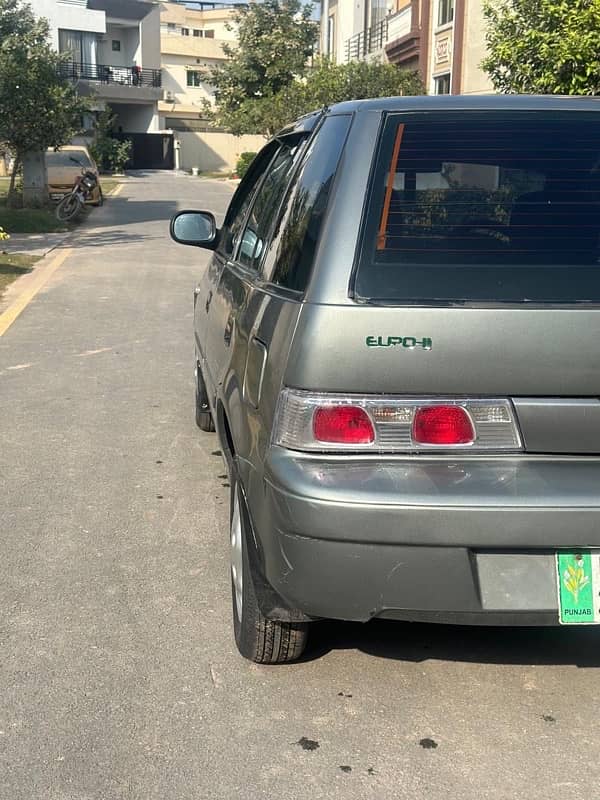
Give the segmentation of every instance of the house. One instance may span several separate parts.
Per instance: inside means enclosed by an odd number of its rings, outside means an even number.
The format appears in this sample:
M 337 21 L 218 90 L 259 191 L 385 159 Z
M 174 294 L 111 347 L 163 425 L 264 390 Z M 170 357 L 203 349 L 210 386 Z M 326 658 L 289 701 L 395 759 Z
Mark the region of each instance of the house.
M 321 47 L 323 52 L 338 63 L 366 59 L 384 60 L 403 68 L 419 70 L 429 94 L 478 94 L 494 92 L 488 77 L 479 66 L 486 53 L 483 0 L 321 0 Z
M 161 128 L 175 132 L 178 167 L 189 170 L 195 167 L 202 171 L 226 172 L 234 170 L 240 154 L 245 151 L 258 151 L 266 141 L 262 136 L 236 136 L 211 126 L 206 118 L 205 105 L 215 103 L 214 90 L 210 83 L 210 72 L 227 58 L 223 48 L 226 43 L 235 46 L 237 39 L 236 10 L 234 6 L 208 0 L 199 0 L 193 5 L 171 0 L 160 5 L 162 73 L 164 97 L 158 104 Z
M 237 38 L 234 6 L 215 3 L 202 3 L 198 10 L 172 0 L 161 4 L 161 49 L 164 98 L 159 107 L 163 127 L 177 131 L 205 131 L 207 126 L 203 113 L 204 103 L 214 104 L 214 91 L 209 79 L 210 72 L 227 58 L 222 48 L 225 43 L 234 44 Z
M 81 95 L 93 96 L 92 108 L 97 111 L 108 105 L 116 116 L 116 129 L 123 134 L 141 134 L 159 131 L 158 103 L 163 94 L 160 64 L 160 10 L 158 4 L 147 0 L 30 0 L 35 14 L 49 20 L 52 43 L 57 50 L 70 56 L 63 66 L 64 76 L 75 82 Z

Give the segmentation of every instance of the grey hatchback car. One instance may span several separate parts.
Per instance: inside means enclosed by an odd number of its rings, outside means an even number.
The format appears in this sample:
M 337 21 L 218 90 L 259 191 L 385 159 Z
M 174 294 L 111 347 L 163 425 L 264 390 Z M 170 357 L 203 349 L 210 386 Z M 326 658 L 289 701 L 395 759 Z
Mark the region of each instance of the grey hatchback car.
M 195 291 L 196 421 L 203 430 L 216 430 L 231 474 L 231 571 L 235 638 L 241 655 L 258 662 L 285 662 L 302 655 L 311 621 L 326 618 L 361 621 L 377 618 L 462 624 L 539 625 L 600 623 L 600 100 L 514 97 L 395 98 L 344 103 L 300 119 L 266 144 L 237 189 L 220 230 L 210 212 L 179 212 L 170 223 L 174 240 L 215 251 Z

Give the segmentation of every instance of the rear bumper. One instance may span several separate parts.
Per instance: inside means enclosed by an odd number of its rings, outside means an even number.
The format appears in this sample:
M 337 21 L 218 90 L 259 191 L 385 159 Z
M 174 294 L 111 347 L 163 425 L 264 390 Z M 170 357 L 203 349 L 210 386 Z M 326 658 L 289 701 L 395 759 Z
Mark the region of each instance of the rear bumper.
M 310 616 L 362 621 L 377 617 L 472 624 L 558 624 L 554 553 L 562 548 L 600 547 L 600 459 L 474 459 L 461 462 L 436 459 L 355 459 L 306 456 L 275 448 L 268 454 L 263 481 L 249 486 L 248 495 L 264 576 L 284 605 Z

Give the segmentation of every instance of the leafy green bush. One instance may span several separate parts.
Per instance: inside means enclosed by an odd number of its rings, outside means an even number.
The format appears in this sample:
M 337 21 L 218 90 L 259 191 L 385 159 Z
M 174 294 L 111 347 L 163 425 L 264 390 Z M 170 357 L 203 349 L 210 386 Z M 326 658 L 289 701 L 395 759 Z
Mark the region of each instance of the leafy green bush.
M 240 179 L 244 177 L 249 167 L 256 155 L 256 152 L 245 152 L 241 153 L 236 165 L 236 174 Z
M 112 132 L 114 127 L 115 117 L 108 107 L 98 115 L 96 126 L 96 138 L 89 150 L 101 171 L 107 171 L 115 173 L 122 173 L 131 156 L 132 144 L 130 140 L 121 140 L 113 138 Z
M 101 171 L 106 171 L 116 173 L 124 172 L 123 171 L 131 155 L 132 146 L 132 142 L 128 140 L 121 141 L 108 136 L 103 138 L 99 138 L 90 148 L 92 156 L 98 165 Z

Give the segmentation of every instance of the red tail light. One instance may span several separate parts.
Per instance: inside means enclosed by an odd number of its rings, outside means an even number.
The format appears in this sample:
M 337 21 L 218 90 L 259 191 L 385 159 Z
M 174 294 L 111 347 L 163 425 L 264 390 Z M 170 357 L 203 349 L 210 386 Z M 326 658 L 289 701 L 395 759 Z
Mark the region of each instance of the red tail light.
M 341 444 L 369 444 L 374 442 L 375 432 L 370 418 L 363 409 L 355 406 L 332 406 L 317 408 L 314 413 L 313 420 L 313 431 L 315 439 L 322 442 Z
M 412 438 L 415 443 L 431 445 L 449 445 L 472 444 L 475 440 L 476 436 L 472 421 L 465 409 L 459 406 L 450 406 L 436 405 L 417 409 L 413 421 Z

